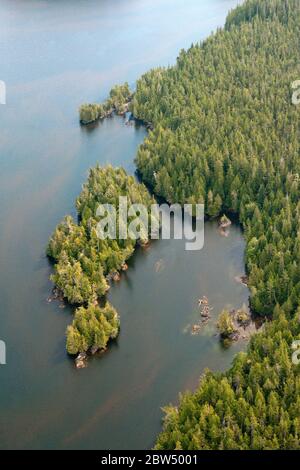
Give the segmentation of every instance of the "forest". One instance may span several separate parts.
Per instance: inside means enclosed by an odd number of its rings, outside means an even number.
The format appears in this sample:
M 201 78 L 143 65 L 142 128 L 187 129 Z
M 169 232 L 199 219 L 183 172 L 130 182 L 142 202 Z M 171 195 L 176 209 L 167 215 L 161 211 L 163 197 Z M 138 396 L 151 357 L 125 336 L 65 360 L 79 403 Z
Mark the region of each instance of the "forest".
M 86 103 L 81 105 L 79 109 L 79 119 L 82 124 L 87 124 L 106 117 L 111 116 L 114 112 L 119 115 L 122 115 L 128 111 L 131 100 L 132 100 L 133 94 L 130 90 L 127 81 L 122 85 L 117 85 L 112 88 L 109 95 L 108 99 L 102 103 Z
M 153 187 L 155 193 L 171 203 L 205 203 L 207 215 L 213 218 L 224 212 L 238 214 L 247 241 L 245 259 L 251 295 L 250 304 L 252 311 L 266 319 L 265 328 L 251 339 L 247 352 L 238 354 L 230 370 L 221 374 L 205 371 L 195 392 L 182 394 L 179 405 L 165 407 L 164 427 L 156 442 L 156 449 L 300 449 L 300 367 L 292 363 L 292 342 L 300 337 L 300 178 L 299 146 L 300 142 L 300 107 L 292 103 L 293 83 L 300 78 L 300 0 L 246 0 L 244 4 L 229 13 L 224 30 L 220 29 L 203 42 L 181 51 L 174 67 L 153 69 L 138 80 L 132 103 L 133 116 L 151 124 L 153 128 L 139 149 L 136 163 L 144 181 Z
M 119 321 L 117 313 L 108 302 L 103 308 L 98 305 L 98 299 L 102 300 L 109 288 L 109 279 L 118 278 L 118 273 L 126 268 L 126 262 L 133 253 L 137 243 L 145 243 L 150 236 L 145 227 L 140 227 L 141 238 L 137 240 L 132 238 L 122 239 L 99 238 L 97 230 L 97 224 L 101 218 L 96 215 L 99 204 L 112 204 L 119 211 L 119 196 L 127 196 L 128 205 L 135 204 L 145 204 L 150 218 L 151 205 L 154 201 L 144 185 L 137 182 L 133 176 L 128 176 L 123 168 L 114 168 L 110 166 L 102 167 L 98 166 L 90 169 L 88 179 L 76 201 L 76 207 L 78 215 L 78 224 L 71 216 L 67 216 L 56 228 L 48 243 L 47 254 L 54 262 L 54 273 L 51 277 L 52 281 L 69 303 L 79 307 L 75 312 L 73 323 L 67 330 L 67 351 L 71 354 L 85 352 L 93 348 L 103 349 L 110 338 L 116 338 L 119 327 Z M 134 217 L 128 217 L 128 226 Z

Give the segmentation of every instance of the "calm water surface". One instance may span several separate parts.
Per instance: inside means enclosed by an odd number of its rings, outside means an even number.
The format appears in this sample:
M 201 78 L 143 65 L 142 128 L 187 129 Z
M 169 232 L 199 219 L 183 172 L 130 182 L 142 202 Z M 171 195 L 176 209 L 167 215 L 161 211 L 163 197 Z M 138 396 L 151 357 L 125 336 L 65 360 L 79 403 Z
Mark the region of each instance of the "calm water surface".
M 34 1 L 0 0 L 0 78 L 7 84 L 7 105 L 0 105 L 0 300 L 0 338 L 7 344 L 7 366 L 0 366 L 0 447 L 5 448 L 88 448 L 111 449 L 150 448 L 160 428 L 161 406 L 177 400 L 178 392 L 195 387 L 204 367 L 221 370 L 230 365 L 233 355 L 245 346 L 240 342 L 224 352 L 215 336 L 214 318 L 199 336 L 191 336 L 189 327 L 199 319 L 197 300 L 202 294 L 209 297 L 215 317 L 224 306 L 240 307 L 248 299 L 247 289 L 234 281 L 235 276 L 242 273 L 244 242 L 239 227 L 231 226 L 229 238 L 220 237 L 215 223 L 206 223 L 204 250 L 196 253 L 186 252 L 182 241 L 154 242 L 148 251 L 138 251 L 122 281 L 111 289 L 110 300 L 121 313 L 121 335 L 101 359 L 93 358 L 85 370 L 77 371 L 65 352 L 64 330 L 71 319 L 69 308 L 62 310 L 57 303 L 46 304 L 51 287 L 49 280 L 51 268 L 44 254 L 47 239 L 55 226 L 66 213 L 74 213 L 73 203 L 86 177 L 88 168 L 98 162 L 124 166 L 130 172 L 134 171 L 133 161 L 137 147 L 146 136 L 143 128 L 125 126 L 122 118 L 109 119 L 91 129 L 79 127 L 77 109 L 82 102 L 104 99 L 112 84 L 126 80 L 133 84 L 140 74 L 154 66 L 173 64 L 179 50 L 204 37 L 223 23 L 228 10 L 238 4 L 237 0 L 86 0 Z

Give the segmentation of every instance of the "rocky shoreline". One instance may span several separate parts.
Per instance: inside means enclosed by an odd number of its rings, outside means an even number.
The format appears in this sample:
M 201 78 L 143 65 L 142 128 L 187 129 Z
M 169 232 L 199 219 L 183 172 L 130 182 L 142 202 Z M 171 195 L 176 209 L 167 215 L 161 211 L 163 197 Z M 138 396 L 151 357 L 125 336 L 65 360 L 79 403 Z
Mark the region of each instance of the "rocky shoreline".
M 254 333 L 263 326 L 263 322 L 258 323 L 244 305 L 243 307 L 239 309 L 223 310 L 219 317 L 219 320 L 224 311 L 228 317 L 228 321 L 232 330 L 230 333 L 221 331 L 218 320 L 214 324 L 219 331 L 213 336 L 218 336 L 223 345 L 227 347 L 234 342 L 241 340 L 249 340 Z M 187 325 L 183 330 L 184 334 L 189 331 L 192 336 L 200 334 L 202 330 L 210 321 L 212 317 L 211 313 L 214 308 L 210 306 L 209 300 L 204 294 L 198 301 L 200 317 L 199 321 L 191 325 Z

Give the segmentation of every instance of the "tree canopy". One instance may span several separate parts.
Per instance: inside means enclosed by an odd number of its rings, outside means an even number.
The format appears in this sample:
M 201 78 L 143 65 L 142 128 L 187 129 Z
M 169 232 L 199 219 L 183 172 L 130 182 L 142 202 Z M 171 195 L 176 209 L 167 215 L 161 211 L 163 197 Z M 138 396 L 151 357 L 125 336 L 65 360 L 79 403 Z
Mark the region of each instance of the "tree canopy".
M 119 209 L 119 196 L 126 196 L 128 207 L 132 204 L 145 204 L 150 218 L 151 205 L 154 201 L 145 186 L 137 182 L 133 176 L 128 176 L 123 168 L 103 167 L 98 165 L 90 170 L 88 179 L 76 201 L 79 223 L 75 222 L 71 216 L 67 216 L 56 228 L 48 243 L 47 254 L 55 262 L 54 273 L 51 278 L 54 283 L 60 290 L 69 303 L 77 305 L 85 305 L 76 311 L 73 326 L 68 328 L 67 337 L 67 348 L 70 353 L 75 350 L 81 352 L 85 345 L 91 346 L 92 337 L 96 337 L 98 330 L 103 330 L 103 338 L 107 339 L 115 335 L 116 329 L 116 316 L 111 314 L 114 309 L 110 306 L 103 310 L 95 306 L 98 299 L 104 296 L 108 289 L 108 277 L 113 273 L 120 271 L 127 260 L 133 253 L 138 240 L 131 238 L 122 239 L 118 237 L 114 239 L 108 238 L 103 239 L 98 236 L 97 225 L 101 217 L 97 215 L 97 209 L 100 204 L 111 204 L 116 210 L 117 216 Z M 143 241 L 149 237 L 150 223 L 148 227 L 140 227 L 140 236 Z M 127 220 L 128 227 L 134 216 Z M 111 332 L 106 326 L 110 322 Z
M 78 308 L 75 313 L 72 325 L 67 327 L 67 353 L 74 355 L 83 352 L 85 352 L 92 348 L 99 349 L 105 349 L 109 340 L 117 337 L 120 324 L 118 315 L 115 309 L 107 302 L 104 308 L 98 305 L 90 304 L 86 307 L 83 306 Z
M 130 90 L 127 81 L 122 85 L 116 85 L 112 88 L 110 92 L 109 97 L 104 103 L 86 103 L 81 105 L 79 109 L 80 123 L 86 124 L 97 120 L 102 119 L 110 115 L 114 112 L 121 115 L 128 111 L 130 101 L 131 101 L 133 94 Z
M 246 238 L 246 266 L 249 278 L 251 308 L 256 314 L 272 319 L 263 332 L 254 336 L 246 353 L 238 355 L 231 369 L 225 374 L 205 373 L 195 394 L 182 395 L 178 409 L 170 406 L 166 410 L 164 429 L 157 440 L 156 449 L 243 449 L 300 448 L 300 382 L 299 367 L 291 363 L 291 344 L 294 339 L 300 338 L 300 225 L 299 180 L 300 108 L 292 103 L 292 83 L 300 77 L 300 0 L 248 0 L 229 14 L 224 29 L 220 29 L 206 40 L 180 53 L 175 66 L 150 70 L 138 82 L 132 105 L 135 116 L 152 124 L 153 130 L 139 149 L 136 162 L 144 181 L 152 185 L 155 192 L 171 202 L 204 202 L 209 217 L 232 212 L 239 214 Z

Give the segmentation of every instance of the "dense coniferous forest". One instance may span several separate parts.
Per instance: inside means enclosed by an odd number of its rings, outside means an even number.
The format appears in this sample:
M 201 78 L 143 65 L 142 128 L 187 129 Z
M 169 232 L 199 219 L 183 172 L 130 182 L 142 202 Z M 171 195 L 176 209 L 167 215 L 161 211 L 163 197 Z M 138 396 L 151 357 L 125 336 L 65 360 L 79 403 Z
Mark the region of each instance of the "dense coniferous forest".
M 94 349 L 94 351 L 105 349 L 109 340 L 116 338 L 119 332 L 119 328 L 120 324 L 118 315 L 115 309 L 107 302 L 105 307 L 101 307 L 97 304 L 91 303 L 86 307 L 83 306 L 78 308 L 75 312 L 73 323 L 67 327 L 67 352 L 72 355 L 88 351 Z
M 127 196 L 128 206 L 132 204 L 143 204 L 147 207 L 150 218 L 150 206 L 154 202 L 145 186 L 137 182 L 134 177 L 126 175 L 125 169 L 97 166 L 90 170 L 88 179 L 76 201 L 79 223 L 75 222 L 71 216 L 67 216 L 56 228 L 48 243 L 47 254 L 55 263 L 55 271 L 51 278 L 54 283 L 69 303 L 83 306 L 76 311 L 73 325 L 67 329 L 67 349 L 70 354 L 87 351 L 91 347 L 105 347 L 108 339 L 116 337 L 119 323 L 118 317 L 112 306 L 107 303 L 103 309 L 98 306 L 98 299 L 104 296 L 109 287 L 108 280 L 111 276 L 117 275 L 126 265 L 126 261 L 133 253 L 137 242 L 145 243 L 149 236 L 149 228 L 145 226 L 140 226 L 140 241 L 129 237 L 125 239 L 118 238 L 119 222 L 123 224 L 123 218 L 119 218 L 119 196 Z M 100 204 L 111 204 L 116 210 L 117 233 L 115 239 L 106 238 L 102 239 L 98 236 L 97 225 L 101 217 L 97 217 L 97 209 Z M 135 216 L 131 216 L 125 222 L 128 228 Z
M 196 392 L 182 395 L 179 406 L 165 408 L 164 428 L 156 443 L 156 449 L 300 449 L 300 368 L 292 363 L 292 341 L 300 338 L 300 223 L 299 180 L 300 108 L 292 104 L 292 83 L 300 78 L 300 0 L 248 0 L 229 14 L 225 29 L 219 30 L 202 43 L 181 52 L 174 67 L 152 70 L 139 80 L 132 105 L 135 117 L 152 123 L 153 129 L 139 150 L 136 161 L 143 179 L 154 188 L 154 192 L 170 202 L 193 203 L 204 202 L 208 216 L 215 217 L 224 211 L 237 213 L 244 229 L 247 246 L 245 256 L 251 294 L 250 303 L 253 312 L 269 319 L 263 331 L 253 337 L 246 353 L 238 354 L 229 372 L 222 374 L 205 373 Z
M 104 103 L 89 103 L 81 105 L 79 109 L 79 117 L 81 123 L 86 124 L 110 116 L 114 112 L 121 115 L 128 111 L 129 105 L 133 95 L 129 88 L 128 82 L 122 85 L 117 85 L 112 88 L 110 92 L 109 97 Z

